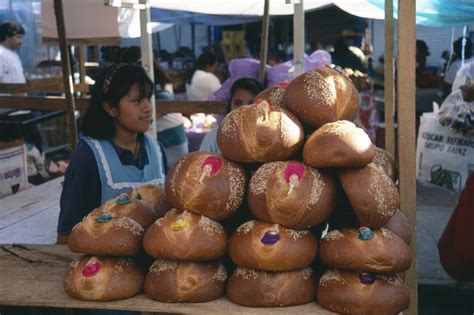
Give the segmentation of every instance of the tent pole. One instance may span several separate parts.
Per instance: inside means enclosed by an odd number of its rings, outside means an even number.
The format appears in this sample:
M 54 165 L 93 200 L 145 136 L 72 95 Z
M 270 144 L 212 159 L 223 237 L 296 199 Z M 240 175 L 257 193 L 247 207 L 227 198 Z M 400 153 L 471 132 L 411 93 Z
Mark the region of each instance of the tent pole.
M 384 66 L 384 88 L 385 100 L 384 104 L 385 122 L 385 149 L 396 158 L 395 143 L 394 112 L 395 97 L 394 54 L 394 29 L 393 6 L 393 1 L 385 1 L 385 16 L 384 25 L 385 29 L 384 52 L 385 59 Z
M 66 114 L 69 143 L 71 151 L 74 151 L 77 143 L 77 130 L 75 116 L 75 104 L 73 96 L 74 88 L 70 65 L 70 58 L 67 45 L 65 25 L 62 0 L 54 0 L 54 6 L 58 36 L 58 40 L 60 48 L 63 83 L 65 92 L 66 102 Z
M 294 77 L 298 76 L 304 72 L 304 48 L 305 44 L 304 39 L 305 39 L 304 16 L 304 9 L 303 0 L 296 0 L 294 6 L 294 15 L 293 19 L 294 27 L 294 47 L 293 51 L 294 53 L 294 66 L 295 68 L 294 73 Z
M 415 127 L 416 120 L 415 109 L 416 90 L 415 79 L 415 60 L 416 26 L 415 21 L 416 9 L 415 0 L 408 1 L 404 0 L 399 0 L 398 7 L 399 12 L 398 29 L 398 88 L 397 92 L 399 133 L 398 140 L 400 179 L 400 210 L 406 215 L 409 222 L 415 227 L 415 231 L 412 235 L 411 246 L 410 245 L 413 259 L 411 267 L 407 272 L 406 283 L 409 289 L 411 300 L 410 306 L 405 314 L 417 314 L 418 304 L 416 265 L 416 182 L 415 141 L 416 132 Z
M 265 0 L 264 7 L 264 13 L 262 23 L 262 33 L 260 53 L 260 62 L 259 81 L 263 83 L 265 83 L 265 72 L 267 61 L 268 49 L 269 27 L 269 0 Z
M 150 7 L 147 0 L 140 0 L 140 4 L 144 4 L 145 8 L 140 10 L 140 20 L 141 42 L 141 59 L 142 65 L 150 78 L 154 82 L 153 52 L 152 47 L 151 29 L 147 29 L 150 22 Z M 156 109 L 155 98 L 153 94 L 151 98 L 152 108 L 152 117 L 154 118 L 153 122 L 150 126 L 149 130 L 147 131 L 150 136 L 155 139 L 157 138 L 156 117 Z
M 82 45 L 78 45 L 77 47 L 78 53 L 79 73 L 80 82 L 81 84 L 85 83 L 86 70 L 85 67 L 85 59 L 84 48 L 86 48 Z

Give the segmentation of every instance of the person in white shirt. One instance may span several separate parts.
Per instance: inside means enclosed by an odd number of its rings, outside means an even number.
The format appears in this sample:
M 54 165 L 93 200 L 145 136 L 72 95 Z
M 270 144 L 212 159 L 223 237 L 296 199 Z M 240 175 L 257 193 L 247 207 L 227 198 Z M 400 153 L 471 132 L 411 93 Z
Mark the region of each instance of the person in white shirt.
M 221 82 L 214 73 L 216 70 L 216 57 L 212 53 L 206 52 L 199 56 L 196 66 L 197 70 L 193 74 L 190 85 L 187 88 L 187 96 L 188 100 L 204 101 L 209 99 L 210 96 L 221 87 Z
M 462 43 L 463 37 L 459 37 L 453 44 L 453 49 L 456 56 L 456 60 L 452 61 L 450 65 L 448 65 L 444 78 L 443 87 L 443 91 L 448 94 L 451 92 L 453 82 L 454 82 L 456 75 L 458 71 L 462 66 Z M 466 37 L 466 42 L 464 50 L 464 64 L 466 64 L 474 62 L 474 58 L 472 58 L 472 43 L 470 39 Z
M 23 42 L 23 37 L 25 32 L 22 26 L 15 22 L 5 22 L 0 25 L 0 83 L 26 83 L 26 82 L 21 61 L 15 50 L 19 50 Z

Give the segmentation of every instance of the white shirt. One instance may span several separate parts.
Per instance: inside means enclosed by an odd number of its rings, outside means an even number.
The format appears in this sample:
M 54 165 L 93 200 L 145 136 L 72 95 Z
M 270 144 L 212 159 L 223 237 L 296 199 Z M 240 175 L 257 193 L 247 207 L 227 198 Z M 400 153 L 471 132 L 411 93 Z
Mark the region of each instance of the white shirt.
M 212 73 L 200 70 L 196 70 L 191 80 L 191 84 L 187 88 L 187 94 L 188 100 L 192 100 L 203 101 L 208 100 L 211 95 L 221 87 L 221 84 L 218 78 Z
M 449 84 L 453 84 L 454 80 L 456 76 L 457 71 L 461 68 L 462 64 L 462 62 L 460 59 L 452 62 L 446 72 L 444 79 L 445 82 Z M 470 59 L 466 59 L 464 60 L 464 64 L 474 62 L 474 58 L 471 57 Z
M 26 83 L 26 82 L 21 61 L 17 53 L 7 48 L 0 44 L 0 83 Z

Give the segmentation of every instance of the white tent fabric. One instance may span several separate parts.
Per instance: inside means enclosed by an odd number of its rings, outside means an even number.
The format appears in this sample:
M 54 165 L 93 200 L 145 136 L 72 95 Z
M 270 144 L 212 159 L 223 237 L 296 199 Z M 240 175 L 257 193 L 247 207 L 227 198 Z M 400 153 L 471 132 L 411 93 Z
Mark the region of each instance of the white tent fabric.
M 247 15 L 262 16 L 264 11 L 264 0 L 236 0 L 232 1 L 226 0 L 201 0 L 197 1 L 155 0 L 150 0 L 150 6 L 162 9 L 186 11 L 200 13 L 219 15 Z M 294 1 L 290 1 L 293 3 L 288 3 L 284 0 L 271 0 L 270 2 L 269 15 L 289 15 L 294 13 Z M 317 9 L 332 4 L 333 0 L 303 0 L 305 11 Z
M 366 0 L 334 0 L 333 3 L 338 7 L 344 11 L 352 15 L 364 18 L 373 19 L 384 19 L 385 15 L 384 10 L 382 10 L 378 7 L 370 3 Z

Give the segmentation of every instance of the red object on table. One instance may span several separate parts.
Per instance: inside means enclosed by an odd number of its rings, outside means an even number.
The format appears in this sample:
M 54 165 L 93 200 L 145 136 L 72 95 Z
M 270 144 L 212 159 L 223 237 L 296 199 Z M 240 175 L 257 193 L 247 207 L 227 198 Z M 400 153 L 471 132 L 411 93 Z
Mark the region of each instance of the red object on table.
M 459 202 L 454 210 L 448 223 L 438 243 L 438 249 L 441 263 L 446 272 L 453 278 L 460 281 L 474 281 L 474 172 L 471 172 L 466 182 L 466 185 L 461 194 Z

